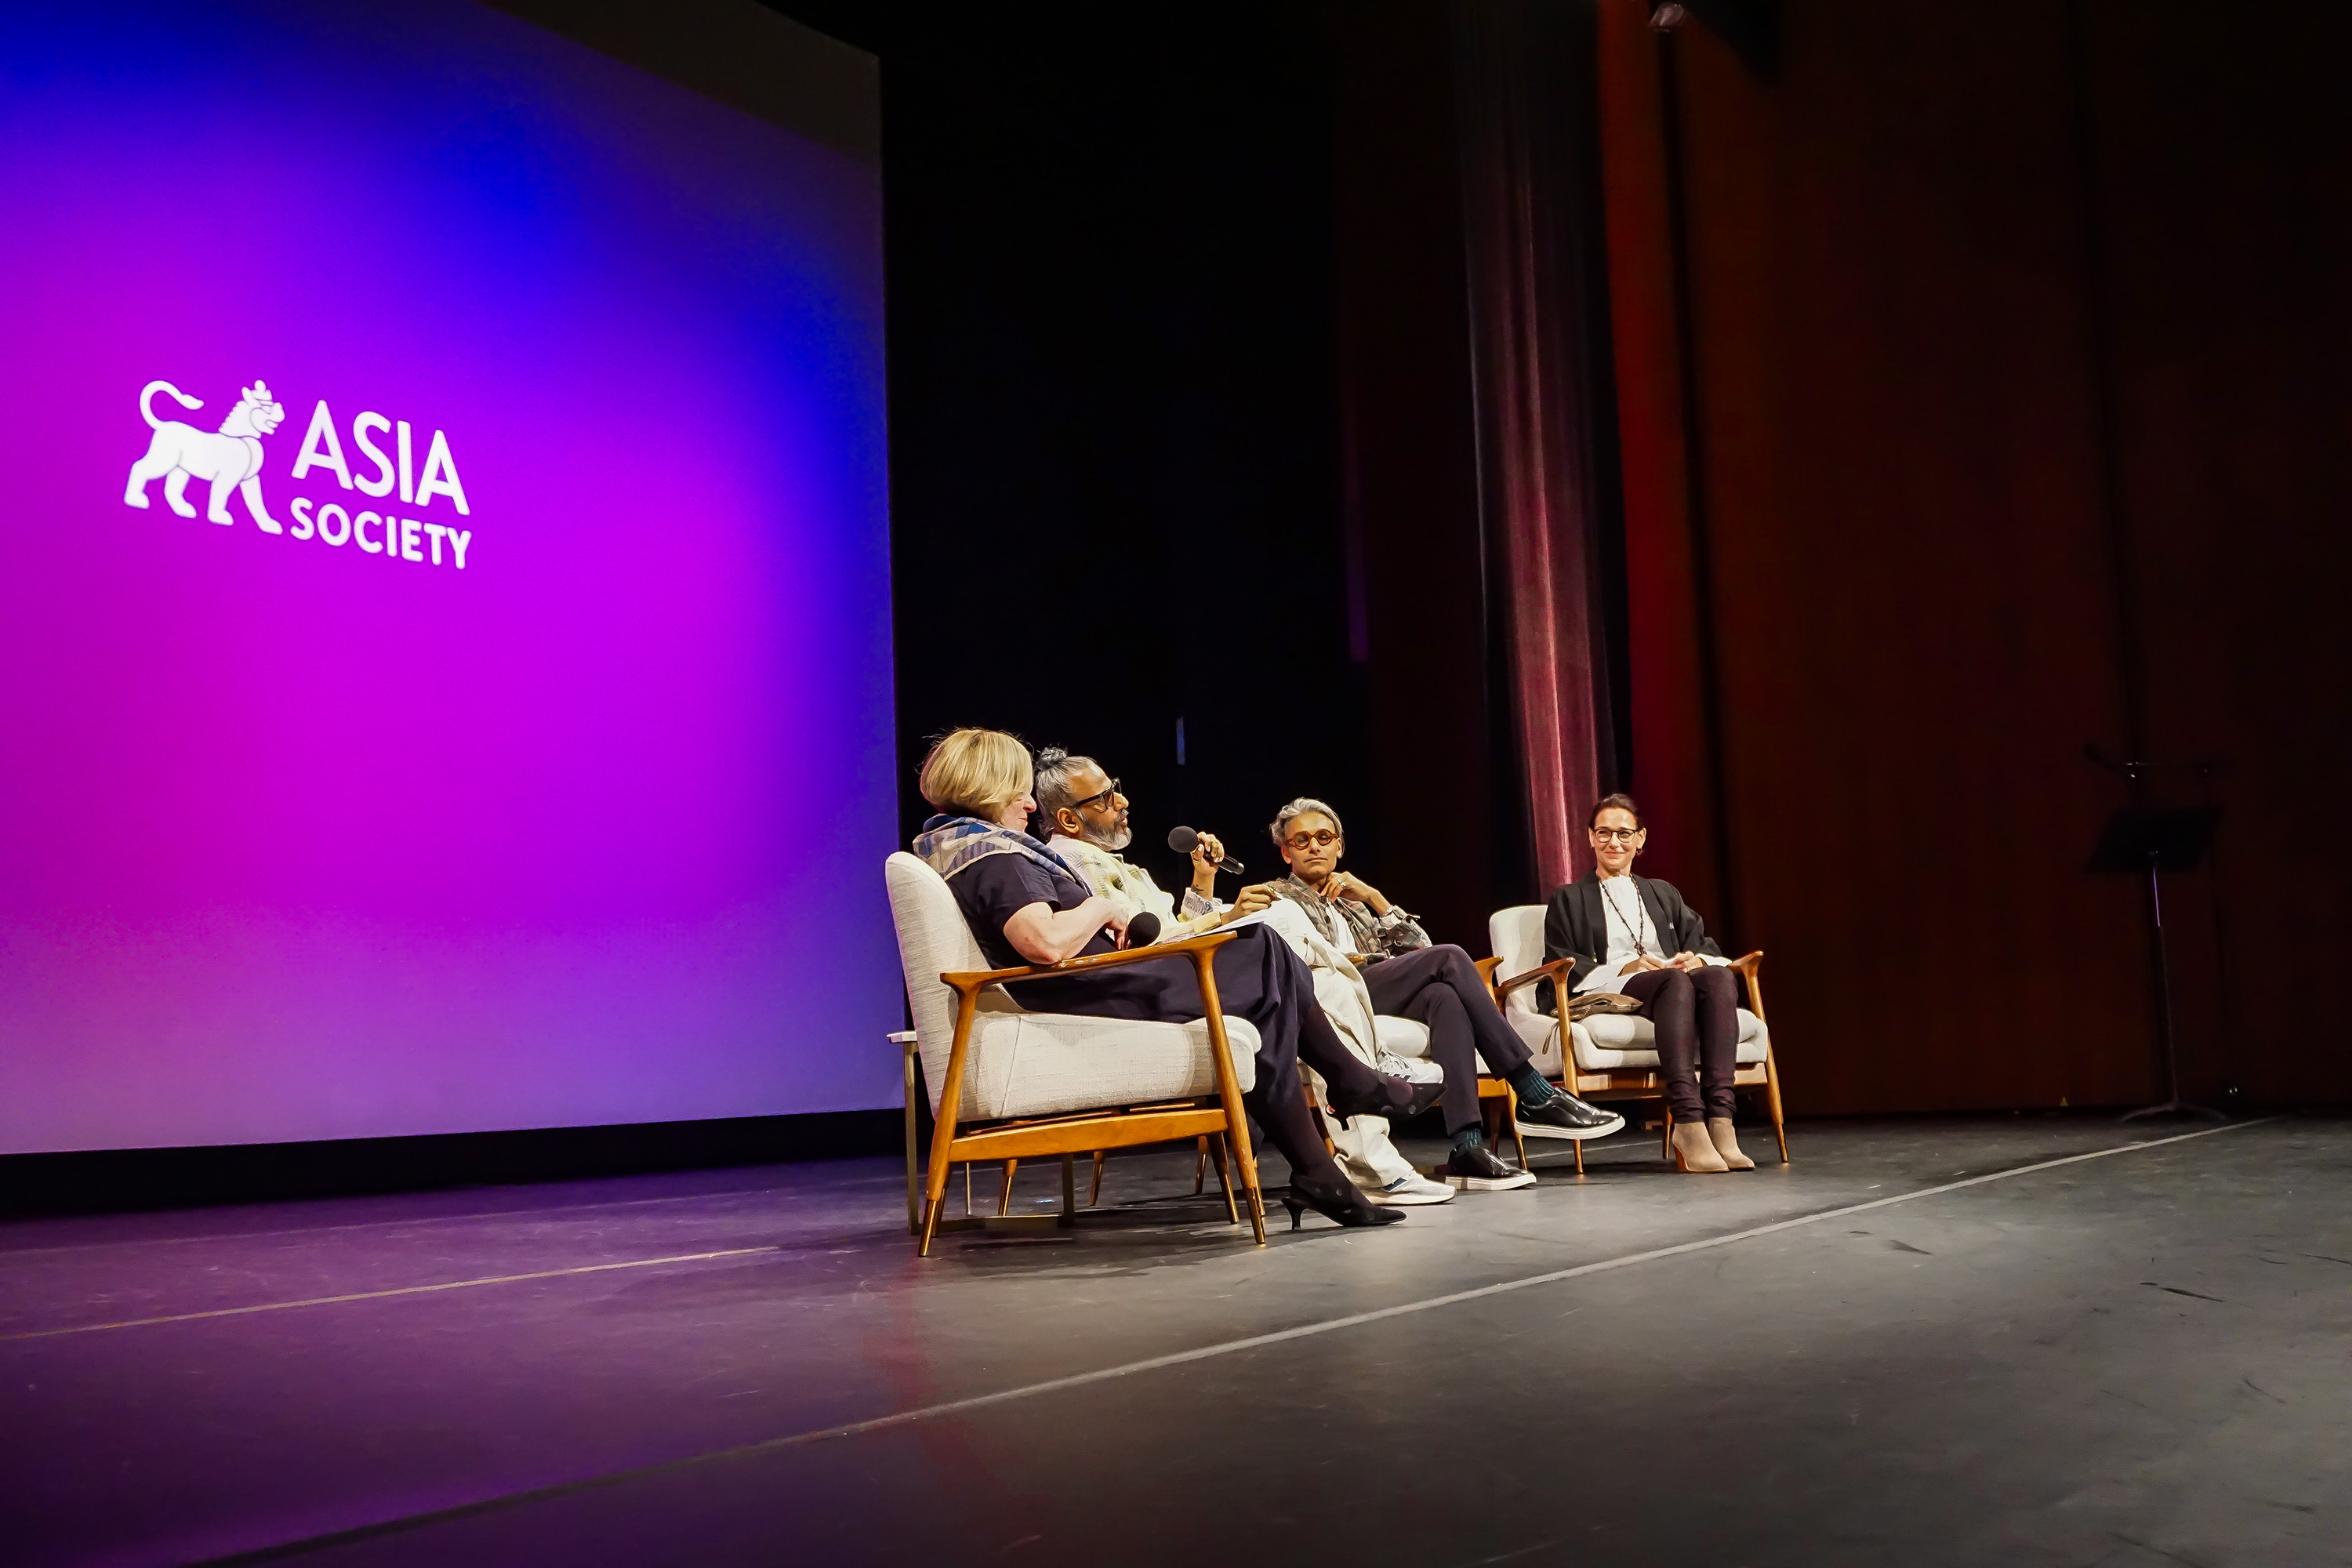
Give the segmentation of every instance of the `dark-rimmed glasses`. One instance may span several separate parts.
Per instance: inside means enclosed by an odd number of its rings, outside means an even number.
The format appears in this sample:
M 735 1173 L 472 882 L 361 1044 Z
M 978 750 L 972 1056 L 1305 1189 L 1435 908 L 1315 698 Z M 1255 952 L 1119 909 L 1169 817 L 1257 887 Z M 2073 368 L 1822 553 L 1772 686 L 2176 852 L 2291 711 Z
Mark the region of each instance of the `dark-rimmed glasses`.
M 1303 832 L 1292 836 L 1284 840 L 1285 845 L 1291 849 L 1303 852 L 1312 847 L 1327 847 L 1339 841 L 1341 836 L 1337 831 L 1327 829 L 1309 833 Z
M 1098 804 L 1108 805 L 1110 796 L 1121 794 L 1121 782 L 1115 778 L 1108 781 L 1108 787 L 1097 793 L 1073 803 L 1073 808 L 1082 812 Z
M 1638 827 L 1632 829 L 1594 827 L 1589 830 L 1594 838 L 1622 844 L 1631 844 L 1643 830 Z

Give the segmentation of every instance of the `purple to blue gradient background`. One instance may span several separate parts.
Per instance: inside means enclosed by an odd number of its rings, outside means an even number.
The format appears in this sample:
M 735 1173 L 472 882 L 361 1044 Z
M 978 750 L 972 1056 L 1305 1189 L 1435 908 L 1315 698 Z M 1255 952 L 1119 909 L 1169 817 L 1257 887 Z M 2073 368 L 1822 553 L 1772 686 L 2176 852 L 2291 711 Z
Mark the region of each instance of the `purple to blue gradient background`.
M 0 383 L 12 448 L 0 531 L 0 1152 L 278 1141 L 714 1117 L 877 1106 L 894 1098 L 900 991 L 877 864 L 894 832 L 878 173 L 866 165 L 463 0 L 12 7 L 0 71 Z M 346 446 L 362 408 L 448 437 L 469 499 L 474 536 L 464 574 L 260 532 L 234 499 L 232 528 L 122 504 L 122 485 L 151 436 L 133 402 L 145 382 L 167 378 L 206 406 L 156 409 L 210 431 L 257 376 L 287 408 L 261 478 L 280 522 L 297 496 L 375 509 L 320 470 L 289 477 L 313 406 L 327 400 Z M 449 501 L 400 507 L 392 511 L 457 522 Z

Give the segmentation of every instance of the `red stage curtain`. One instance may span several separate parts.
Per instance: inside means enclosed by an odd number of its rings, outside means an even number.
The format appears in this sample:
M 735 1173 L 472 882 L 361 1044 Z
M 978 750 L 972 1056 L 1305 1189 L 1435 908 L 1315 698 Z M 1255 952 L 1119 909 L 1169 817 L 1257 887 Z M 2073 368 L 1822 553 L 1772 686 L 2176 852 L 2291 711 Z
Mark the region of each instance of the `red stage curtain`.
M 1489 551 L 1487 583 L 1504 612 L 1509 683 L 1529 808 L 1535 869 L 1545 890 L 1570 879 L 1591 863 L 1582 822 L 1592 799 L 1618 784 L 1598 574 L 1600 531 L 1615 499 L 1600 458 L 1611 438 L 1597 241 L 1591 21 L 1580 8 L 1520 0 L 1456 0 L 1456 88 L 1481 497 Z

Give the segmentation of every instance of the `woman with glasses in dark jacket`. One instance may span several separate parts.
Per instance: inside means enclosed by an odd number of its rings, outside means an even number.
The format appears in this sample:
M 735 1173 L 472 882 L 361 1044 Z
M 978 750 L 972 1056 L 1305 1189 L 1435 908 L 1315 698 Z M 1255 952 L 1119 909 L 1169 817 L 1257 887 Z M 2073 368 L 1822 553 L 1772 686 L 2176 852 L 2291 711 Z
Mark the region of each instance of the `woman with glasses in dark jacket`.
M 1588 831 L 1597 869 L 1554 891 L 1545 921 L 1546 960 L 1570 959 L 1568 986 L 1571 993 L 1606 991 L 1633 997 L 1655 1030 L 1655 1047 L 1674 1121 L 1672 1139 L 1676 1168 L 1689 1173 L 1716 1173 L 1755 1167 L 1736 1142 L 1733 1079 L 1742 984 L 1699 919 L 1669 882 L 1633 875 L 1632 866 L 1647 844 L 1638 807 L 1630 795 L 1613 793 L 1600 801 L 1590 815 Z

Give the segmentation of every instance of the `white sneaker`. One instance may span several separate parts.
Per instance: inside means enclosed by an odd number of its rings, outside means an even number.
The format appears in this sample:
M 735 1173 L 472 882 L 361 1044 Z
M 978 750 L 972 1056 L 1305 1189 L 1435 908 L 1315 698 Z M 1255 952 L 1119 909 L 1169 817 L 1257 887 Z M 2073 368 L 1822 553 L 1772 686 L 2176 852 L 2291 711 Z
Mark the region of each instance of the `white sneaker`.
M 1450 1202 L 1456 1194 L 1456 1188 L 1445 1183 L 1429 1180 L 1416 1173 L 1404 1175 L 1382 1188 L 1367 1191 L 1365 1195 L 1369 1201 L 1376 1205 L 1397 1206 L 1429 1205 Z
M 1444 1070 L 1434 1062 L 1425 1059 L 1403 1058 L 1392 1053 L 1383 1052 L 1378 1059 L 1377 1071 L 1382 1075 L 1412 1084 L 1443 1083 Z

